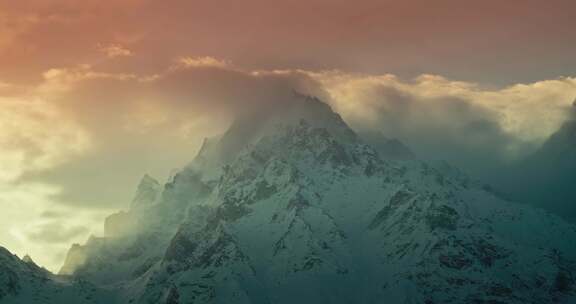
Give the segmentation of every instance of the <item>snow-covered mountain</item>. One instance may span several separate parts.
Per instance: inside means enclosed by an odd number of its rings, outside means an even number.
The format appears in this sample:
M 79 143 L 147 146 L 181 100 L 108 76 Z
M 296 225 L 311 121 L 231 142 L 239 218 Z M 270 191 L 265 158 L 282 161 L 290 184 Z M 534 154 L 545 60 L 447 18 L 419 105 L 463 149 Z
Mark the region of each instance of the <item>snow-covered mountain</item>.
M 431 164 L 410 159 L 400 161 L 378 151 L 348 127 L 344 121 L 325 104 L 315 98 L 297 95 L 292 103 L 269 108 L 241 117 L 220 137 L 207 140 L 196 158 L 162 185 L 150 177 L 144 177 L 129 210 L 111 216 L 106 222 L 106 236 L 73 247 L 62 270 L 70 278 L 93 284 L 101 290 L 109 290 L 117 303 L 425 303 L 572 303 L 576 301 L 576 227 L 546 212 L 505 200 L 446 163 Z

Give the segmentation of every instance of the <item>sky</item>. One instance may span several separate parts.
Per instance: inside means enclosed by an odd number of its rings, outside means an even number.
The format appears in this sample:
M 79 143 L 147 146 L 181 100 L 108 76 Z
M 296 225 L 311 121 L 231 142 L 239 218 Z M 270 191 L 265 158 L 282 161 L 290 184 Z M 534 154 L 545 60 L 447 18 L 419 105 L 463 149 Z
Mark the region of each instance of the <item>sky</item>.
M 162 180 L 193 158 L 203 138 L 223 132 L 236 114 L 264 103 L 281 103 L 294 90 L 318 96 L 333 107 L 355 130 L 375 130 L 404 141 L 421 157 L 433 159 L 447 158 L 479 174 L 530 153 L 563 123 L 576 96 L 576 41 L 574 37 L 576 3 L 568 0 L 520 1 L 326 0 L 291 1 L 91 0 L 0 0 L 0 245 L 21 256 L 28 253 L 35 261 L 53 271 L 59 268 L 69 245 L 102 233 L 103 217 L 128 206 L 140 177 L 148 173 Z

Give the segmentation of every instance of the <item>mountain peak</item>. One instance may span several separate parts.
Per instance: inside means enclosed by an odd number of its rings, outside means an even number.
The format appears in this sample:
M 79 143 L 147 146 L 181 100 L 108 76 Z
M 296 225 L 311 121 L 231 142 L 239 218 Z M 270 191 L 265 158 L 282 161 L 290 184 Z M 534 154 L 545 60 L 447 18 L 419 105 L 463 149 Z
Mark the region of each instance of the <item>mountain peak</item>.
M 190 166 L 209 175 L 214 175 L 215 168 L 230 162 L 236 158 L 242 150 L 258 141 L 264 137 L 276 134 L 286 127 L 297 127 L 304 121 L 309 127 L 324 129 L 341 142 L 355 142 L 358 138 L 356 134 L 330 106 L 316 97 L 294 92 L 292 97 L 288 100 L 263 105 L 259 108 L 244 112 L 236 116 L 229 128 L 221 136 L 204 140 L 203 144 L 197 156 Z
M 26 254 L 22 259 L 22 261 L 26 262 L 27 263 L 31 263 L 35 264 L 33 260 L 30 255 Z
M 143 184 L 158 184 L 158 181 L 154 178 L 148 174 L 146 172 L 142 178 L 140 183 Z
M 223 137 L 223 139 L 240 138 L 246 139 L 255 136 L 257 137 L 258 133 L 270 131 L 276 126 L 287 125 L 298 125 L 303 119 L 313 127 L 324 128 L 335 135 L 339 135 L 348 139 L 356 137 L 354 133 L 336 112 L 334 112 L 330 106 L 316 97 L 301 94 L 294 91 L 293 98 L 288 101 L 273 103 L 264 106 L 251 112 L 238 116 Z
M 136 194 L 131 204 L 131 208 L 137 208 L 143 206 L 147 206 L 153 204 L 158 196 L 161 189 L 161 184 L 155 179 L 149 175 L 145 174 L 140 181 L 137 187 Z

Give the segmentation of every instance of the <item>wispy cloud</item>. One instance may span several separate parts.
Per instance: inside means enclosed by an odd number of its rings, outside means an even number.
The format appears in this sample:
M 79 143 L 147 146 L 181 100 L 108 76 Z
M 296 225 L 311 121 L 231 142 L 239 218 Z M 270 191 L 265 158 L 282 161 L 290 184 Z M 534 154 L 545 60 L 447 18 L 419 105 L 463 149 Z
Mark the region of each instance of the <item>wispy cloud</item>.
M 125 57 L 129 57 L 134 55 L 132 51 L 127 48 L 122 46 L 118 44 L 98 44 L 98 50 L 104 54 L 109 58 Z
M 210 56 L 206 56 L 202 57 L 181 57 L 176 61 L 186 67 L 212 67 L 225 68 L 229 66 L 230 62 L 224 60 L 220 60 Z
M 19 98 L 13 97 L 4 98 L 0 97 L 0 168 L 0 181 L 14 181 L 26 173 L 49 169 L 59 165 L 75 155 L 81 154 L 89 148 L 90 144 L 89 135 L 77 124 L 70 118 L 65 116 L 57 106 L 41 99 L 23 97 Z
M 21 256 L 29 253 L 36 262 L 48 268 L 53 271 L 57 271 L 62 264 L 64 256 L 70 244 L 74 242 L 84 242 L 90 234 L 102 234 L 101 222 L 105 215 L 113 210 L 90 211 L 62 206 L 56 202 L 56 197 L 62 187 L 45 183 L 28 182 L 24 183 L 8 183 L 0 182 L 0 204 L 2 211 L 0 218 L 0 245 L 7 247 L 13 252 Z

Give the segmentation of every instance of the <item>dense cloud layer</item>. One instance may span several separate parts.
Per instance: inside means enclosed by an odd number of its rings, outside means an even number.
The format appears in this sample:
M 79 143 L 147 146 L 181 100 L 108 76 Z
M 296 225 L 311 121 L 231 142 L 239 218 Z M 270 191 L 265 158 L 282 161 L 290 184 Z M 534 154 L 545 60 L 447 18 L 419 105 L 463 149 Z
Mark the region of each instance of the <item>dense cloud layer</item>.
M 330 104 L 357 130 L 375 130 L 408 143 L 420 157 L 453 161 L 475 173 L 482 174 L 508 160 L 521 157 L 540 143 L 565 120 L 568 108 L 576 93 L 576 78 L 567 78 L 489 89 L 474 83 L 454 81 L 436 75 L 423 75 L 409 81 L 391 75 L 371 75 L 347 73 L 343 71 L 269 70 L 249 70 L 210 57 L 177 59 L 171 66 L 154 73 L 120 73 L 102 72 L 89 65 L 47 70 L 38 85 L 20 86 L 5 84 L 0 111 L 0 163 L 4 203 L 13 211 L 2 214 L 0 240 L 21 255 L 24 248 L 34 255 L 40 249 L 51 254 L 36 258 L 41 263 L 55 268 L 68 243 L 83 240 L 91 233 L 101 233 L 101 218 L 113 210 L 127 207 L 139 178 L 146 173 L 165 178 L 173 168 L 180 167 L 192 159 L 202 139 L 222 132 L 236 115 L 267 106 L 279 106 L 290 101 L 294 91 L 318 96 Z M 17 205 L 35 211 L 26 214 L 14 211 Z
M 410 81 L 404 81 L 392 75 L 375 76 L 365 75 L 351 75 L 339 72 L 315 74 L 329 93 L 331 102 L 356 129 L 378 129 L 388 136 L 399 138 L 414 148 L 421 157 L 433 159 L 447 159 L 488 179 L 492 171 L 511 161 L 524 157 L 540 144 L 566 120 L 571 101 L 576 95 L 576 78 L 564 78 L 527 84 L 519 84 L 497 89 L 484 88 L 479 84 L 449 80 L 440 76 L 423 75 Z

